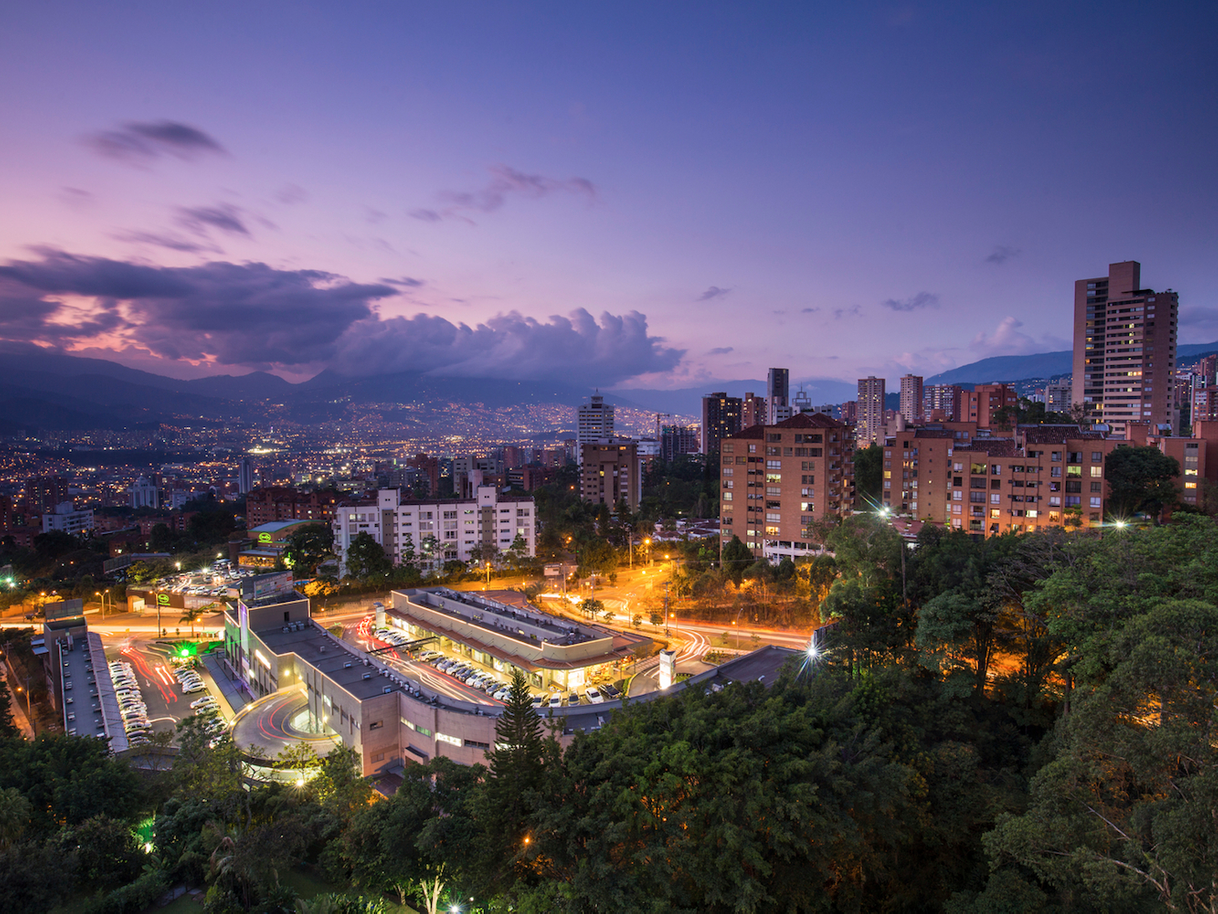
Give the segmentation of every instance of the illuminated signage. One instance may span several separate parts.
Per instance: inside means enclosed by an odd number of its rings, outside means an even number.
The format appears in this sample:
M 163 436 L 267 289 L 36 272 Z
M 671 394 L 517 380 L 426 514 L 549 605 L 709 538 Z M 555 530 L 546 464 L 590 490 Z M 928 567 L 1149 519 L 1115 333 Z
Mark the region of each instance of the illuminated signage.
M 463 745 L 463 743 L 461 739 L 449 736 L 445 734 L 437 732 L 434 737 L 438 741 L 447 743 L 459 747 Z
M 258 533 L 258 543 L 272 543 L 272 535 L 266 532 Z
M 170 595 L 166 593 L 158 593 L 156 600 L 157 604 L 163 606 L 168 606 L 170 602 Z

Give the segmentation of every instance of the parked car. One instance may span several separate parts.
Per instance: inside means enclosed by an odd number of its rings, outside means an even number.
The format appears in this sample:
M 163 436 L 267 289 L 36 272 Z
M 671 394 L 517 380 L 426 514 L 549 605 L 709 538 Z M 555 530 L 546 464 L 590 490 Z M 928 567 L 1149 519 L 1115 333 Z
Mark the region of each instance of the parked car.
M 596 686 L 590 686 L 587 689 L 585 694 L 590 702 L 594 704 L 604 703 L 605 699 Z

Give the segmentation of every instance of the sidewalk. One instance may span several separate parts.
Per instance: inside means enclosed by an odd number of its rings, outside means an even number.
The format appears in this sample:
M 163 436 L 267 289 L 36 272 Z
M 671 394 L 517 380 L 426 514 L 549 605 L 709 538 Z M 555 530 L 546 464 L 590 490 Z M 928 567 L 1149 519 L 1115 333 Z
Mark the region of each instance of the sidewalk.
M 227 711 L 225 718 L 231 721 L 253 699 L 249 694 L 240 688 L 236 680 L 230 678 L 225 665 L 226 660 L 223 654 L 217 651 L 202 655 L 203 665 L 202 676 L 210 687 L 211 694 L 215 695 Z
M 24 738 L 32 741 L 35 737 L 34 731 L 26 714 L 25 706 L 20 700 L 20 696 L 9 688 L 9 681 L 6 670 L 0 673 L 0 686 L 8 691 L 13 722 L 21 731 Z

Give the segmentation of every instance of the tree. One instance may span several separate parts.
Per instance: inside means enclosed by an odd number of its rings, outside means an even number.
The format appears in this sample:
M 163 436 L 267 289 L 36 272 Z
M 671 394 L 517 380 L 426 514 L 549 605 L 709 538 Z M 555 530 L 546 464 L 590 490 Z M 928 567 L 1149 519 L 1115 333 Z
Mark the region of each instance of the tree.
M 544 738 L 541 718 L 534 706 L 525 676 L 519 668 L 515 667 L 502 714 L 496 724 L 495 746 L 487 755 L 489 773 L 484 786 L 481 815 L 484 821 L 495 823 L 494 830 L 485 834 L 481 857 L 491 883 L 501 879 L 514 867 L 523 852 L 528 823 L 546 781 L 547 757 L 556 751 L 556 744 Z
M 347 575 L 363 582 L 374 576 L 389 574 L 392 570 L 392 564 L 381 545 L 368 532 L 360 532 L 352 540 L 346 554 Z
M 871 443 L 868 447 L 855 451 L 854 462 L 856 489 L 856 506 L 861 510 L 873 509 L 879 506 L 881 499 L 883 449 L 875 443 Z
M 598 615 L 605 611 L 605 606 L 603 601 L 591 598 L 585 598 L 579 605 L 580 610 L 594 619 Z
M 305 526 L 291 533 L 286 541 L 283 556 L 285 563 L 293 570 L 297 577 L 311 576 L 316 573 L 317 567 L 333 554 L 334 535 L 330 525 L 319 523 Z
M 985 842 L 996 864 L 1024 867 L 1057 891 L 1090 898 L 1110 909 L 1136 905 L 1150 891 L 1167 910 L 1213 911 L 1218 904 L 1218 831 L 1214 827 L 1214 811 L 1218 802 L 1218 749 L 1213 740 L 1214 707 L 1218 698 L 1218 606 L 1198 600 L 1173 600 L 1157 605 L 1128 623 L 1110 646 L 1111 672 L 1097 688 L 1075 697 L 1072 712 L 1059 722 L 1055 757 L 1033 780 L 1027 813 L 1003 817 Z
M 521 534 L 517 533 L 505 554 L 508 565 L 513 571 L 521 571 L 530 560 L 530 558 L 527 553 L 527 543 Z
M 739 588 L 746 569 L 754 563 L 754 558 L 750 549 L 741 541 L 737 535 L 733 535 L 731 541 L 723 547 L 722 558 L 723 573 Z
M 361 808 L 343 835 L 343 853 L 358 884 L 398 893 L 402 905 L 411 893 L 423 896 L 428 910 L 433 912 L 447 884 L 467 869 L 475 839 L 474 825 L 469 813 L 469 803 L 484 769 L 462 766 L 439 756 L 426 765 L 410 765 L 403 776 L 403 783 L 389 800 Z
M 1128 519 L 1138 512 L 1145 512 L 1158 522 L 1164 508 L 1175 504 L 1178 497 L 1173 480 L 1181 475 L 1178 460 L 1152 447 L 1119 446 L 1106 456 L 1104 471 L 1108 489 L 1108 514 L 1119 519 Z
M 147 857 L 129 824 L 99 814 L 76 826 L 64 830 L 57 837 L 55 843 L 63 854 L 75 853 L 79 866 L 79 875 L 94 887 L 111 888 L 128 883 L 138 876 Z
M 0 852 L 4 852 L 20 840 L 30 823 L 32 807 L 28 799 L 16 788 L 0 789 Z

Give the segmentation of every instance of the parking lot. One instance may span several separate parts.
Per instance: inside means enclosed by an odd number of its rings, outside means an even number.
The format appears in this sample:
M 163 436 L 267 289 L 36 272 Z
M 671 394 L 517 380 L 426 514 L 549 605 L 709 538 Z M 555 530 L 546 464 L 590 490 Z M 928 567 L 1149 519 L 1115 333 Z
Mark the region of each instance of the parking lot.
M 466 687 L 460 692 L 452 693 L 452 697 L 468 700 L 480 700 L 488 704 L 500 704 L 506 700 L 509 690 L 508 675 L 477 664 L 467 658 L 449 656 L 438 650 L 425 648 L 414 652 L 384 651 L 378 654 L 381 659 L 415 679 L 432 687 L 443 687 L 445 681 Z M 533 692 L 533 706 L 538 709 L 569 707 L 602 703 L 622 697 L 620 691 L 610 684 L 588 685 L 582 692 L 574 691 Z M 401 647 L 410 643 L 409 636 L 390 628 L 377 628 L 372 617 L 367 617 L 360 624 L 357 631 L 358 637 L 366 642 L 369 649 L 380 651 L 386 647 Z
M 158 731 L 175 735 L 178 722 L 193 715 L 213 718 L 213 722 L 205 725 L 215 734 L 224 728 L 224 708 L 208 688 L 203 675 L 194 668 L 193 660 L 186 663 L 176 663 L 164 652 L 145 645 L 129 644 L 116 651 L 107 651 L 110 674 L 129 741 L 132 746 L 146 745 Z

